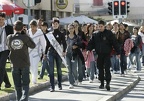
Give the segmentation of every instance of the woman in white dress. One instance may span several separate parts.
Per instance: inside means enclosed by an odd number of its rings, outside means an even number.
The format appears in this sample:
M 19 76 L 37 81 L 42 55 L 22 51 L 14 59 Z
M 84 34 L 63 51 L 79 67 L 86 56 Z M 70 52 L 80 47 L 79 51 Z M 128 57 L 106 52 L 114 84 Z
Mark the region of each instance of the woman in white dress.
M 35 20 L 31 20 L 30 24 L 28 25 L 30 25 L 30 29 L 28 31 L 28 35 L 32 38 L 36 45 L 37 46 L 33 49 L 29 49 L 30 62 L 31 66 L 30 64 L 30 71 L 32 76 L 32 80 L 31 78 L 33 84 L 36 84 L 37 83 L 38 69 L 38 65 L 40 61 L 40 59 L 45 50 L 46 44 L 46 42 L 42 31 L 40 30 L 42 29 L 38 29 L 38 26 L 36 21 Z

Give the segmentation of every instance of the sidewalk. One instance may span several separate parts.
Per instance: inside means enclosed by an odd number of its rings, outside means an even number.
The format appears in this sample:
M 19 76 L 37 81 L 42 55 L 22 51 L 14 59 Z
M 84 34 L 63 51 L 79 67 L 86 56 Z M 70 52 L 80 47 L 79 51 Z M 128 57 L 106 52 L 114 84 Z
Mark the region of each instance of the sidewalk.
M 137 73 L 138 75 L 141 79 L 139 83 L 133 88 L 135 89 L 133 89 L 127 94 L 123 96 L 124 97 L 117 101 L 144 101 L 144 68 L 142 68 L 143 70 L 141 72 Z
M 36 85 L 30 88 L 30 101 L 115 101 L 125 94 L 127 92 L 130 90 L 139 82 L 140 78 L 135 73 L 131 72 L 129 72 L 125 77 L 121 77 L 120 74 L 112 74 L 111 89 L 112 90 L 108 91 L 105 89 L 99 89 L 99 85 L 100 85 L 99 81 L 97 79 L 92 83 L 87 82 L 89 81 L 82 81 L 84 82 L 80 85 L 79 85 L 73 89 L 69 90 L 68 87 L 69 87 L 68 82 L 64 82 L 63 85 L 63 89 L 62 91 L 58 91 L 56 88 L 56 92 L 49 92 L 48 87 L 50 85 L 49 82 L 44 83 Z M 9 101 L 15 98 L 14 92 L 13 94 L 10 94 L 1 98 L 0 97 L 0 101 Z M 63 80 L 66 80 L 67 78 L 67 76 L 65 76 L 64 75 Z M 40 92 L 37 91 L 41 91 L 42 92 Z M 37 94 L 34 94 L 35 93 Z M 33 94 L 35 95 L 32 95 Z

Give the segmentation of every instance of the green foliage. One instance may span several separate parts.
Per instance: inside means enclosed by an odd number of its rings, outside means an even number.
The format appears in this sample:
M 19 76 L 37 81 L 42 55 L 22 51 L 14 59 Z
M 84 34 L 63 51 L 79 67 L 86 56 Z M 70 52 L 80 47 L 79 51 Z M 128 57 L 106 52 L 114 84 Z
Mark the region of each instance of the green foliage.
M 7 88 L 3 87 L 5 86 L 4 82 L 1 86 L 0 95 L 0 97 L 5 95 L 9 95 L 7 94 L 14 92 L 14 85 L 11 71 L 12 68 L 10 67 L 10 63 L 7 63 L 6 65 L 6 69 L 10 82 L 12 86 L 11 88 Z M 39 80 L 37 80 L 39 84 L 40 83 L 47 82 L 49 79 L 47 72 L 45 72 L 43 79 Z M 62 68 L 62 73 L 64 76 L 67 72 L 67 68 L 63 67 L 65 68 Z M 38 73 L 38 75 L 41 69 L 41 63 L 39 63 Z M 56 78 L 56 75 L 57 77 L 56 67 L 54 73 Z M 30 74 L 30 78 L 31 80 L 31 76 Z M 31 86 L 32 86 L 31 82 L 30 85 Z

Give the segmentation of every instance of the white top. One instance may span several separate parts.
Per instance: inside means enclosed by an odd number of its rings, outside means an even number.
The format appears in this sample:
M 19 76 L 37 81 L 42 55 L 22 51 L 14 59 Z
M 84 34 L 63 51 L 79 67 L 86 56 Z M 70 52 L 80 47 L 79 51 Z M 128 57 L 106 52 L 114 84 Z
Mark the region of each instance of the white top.
M 37 29 L 37 32 L 34 34 L 33 35 L 31 29 L 28 30 L 28 35 L 32 38 L 36 45 L 37 46 L 33 49 L 29 49 L 30 54 L 31 53 L 36 52 L 39 53 L 37 54 L 44 53 L 46 46 L 46 42 L 43 32 L 42 33 L 41 29 Z
M 138 35 L 140 35 L 142 39 L 143 44 L 144 42 L 144 33 L 140 32 L 138 32 Z
M 7 50 L 8 50 L 7 42 L 7 38 L 5 29 L 6 23 L 4 26 L 0 27 L 1 31 L 0 32 L 1 32 L 0 35 L 1 37 L 0 38 L 3 38 L 1 39 L 0 48 L 0 52 Z

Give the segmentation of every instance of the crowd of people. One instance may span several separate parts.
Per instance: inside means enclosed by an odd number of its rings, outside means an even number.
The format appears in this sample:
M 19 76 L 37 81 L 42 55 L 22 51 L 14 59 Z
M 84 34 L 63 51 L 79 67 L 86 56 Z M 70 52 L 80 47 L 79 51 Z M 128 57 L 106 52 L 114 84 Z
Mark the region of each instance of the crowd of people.
M 128 25 L 121 23 L 115 22 L 112 26 L 110 23 L 108 24 L 101 20 L 96 24 L 89 23 L 80 25 L 77 20 L 67 26 L 67 28 L 63 31 L 59 29 L 60 25 L 59 19 L 55 17 L 53 18 L 51 26 L 49 28 L 47 22 L 41 19 L 37 20 L 31 20 L 29 24 L 29 29 L 26 28 L 20 20 L 16 21 L 13 26 L 13 27 L 5 23 L 5 14 L 0 12 L 0 87 L 3 82 L 5 82 L 5 87 L 10 89 L 11 84 L 8 78 L 5 66 L 7 61 L 8 57 L 13 65 L 12 70 L 12 74 L 16 92 L 17 100 L 20 101 L 28 101 L 29 84 L 32 82 L 32 84 L 37 84 L 37 78 L 42 80 L 46 69 L 50 80 L 50 92 L 55 92 L 54 66 L 57 70 L 58 86 L 59 90 L 62 90 L 62 69 L 62 61 L 61 57 L 65 57 L 67 65 L 68 71 L 69 89 L 73 89 L 75 85 L 76 86 L 82 84 L 83 81 L 88 80 L 91 84 L 97 76 L 100 83 L 99 89 L 103 89 L 105 88 L 109 91 L 110 90 L 111 72 L 125 76 L 128 69 L 135 68 L 135 72 L 141 71 L 141 64 L 144 65 L 144 26 L 138 27 L 134 27 L 131 34 L 128 29 Z M 48 33 L 52 33 L 57 42 L 62 46 L 62 55 L 60 56 L 48 39 Z M 40 74 L 38 74 L 38 69 L 40 60 L 42 63 Z M 32 77 L 30 80 L 29 73 L 31 73 Z M 139 60 L 142 59 L 142 61 Z

